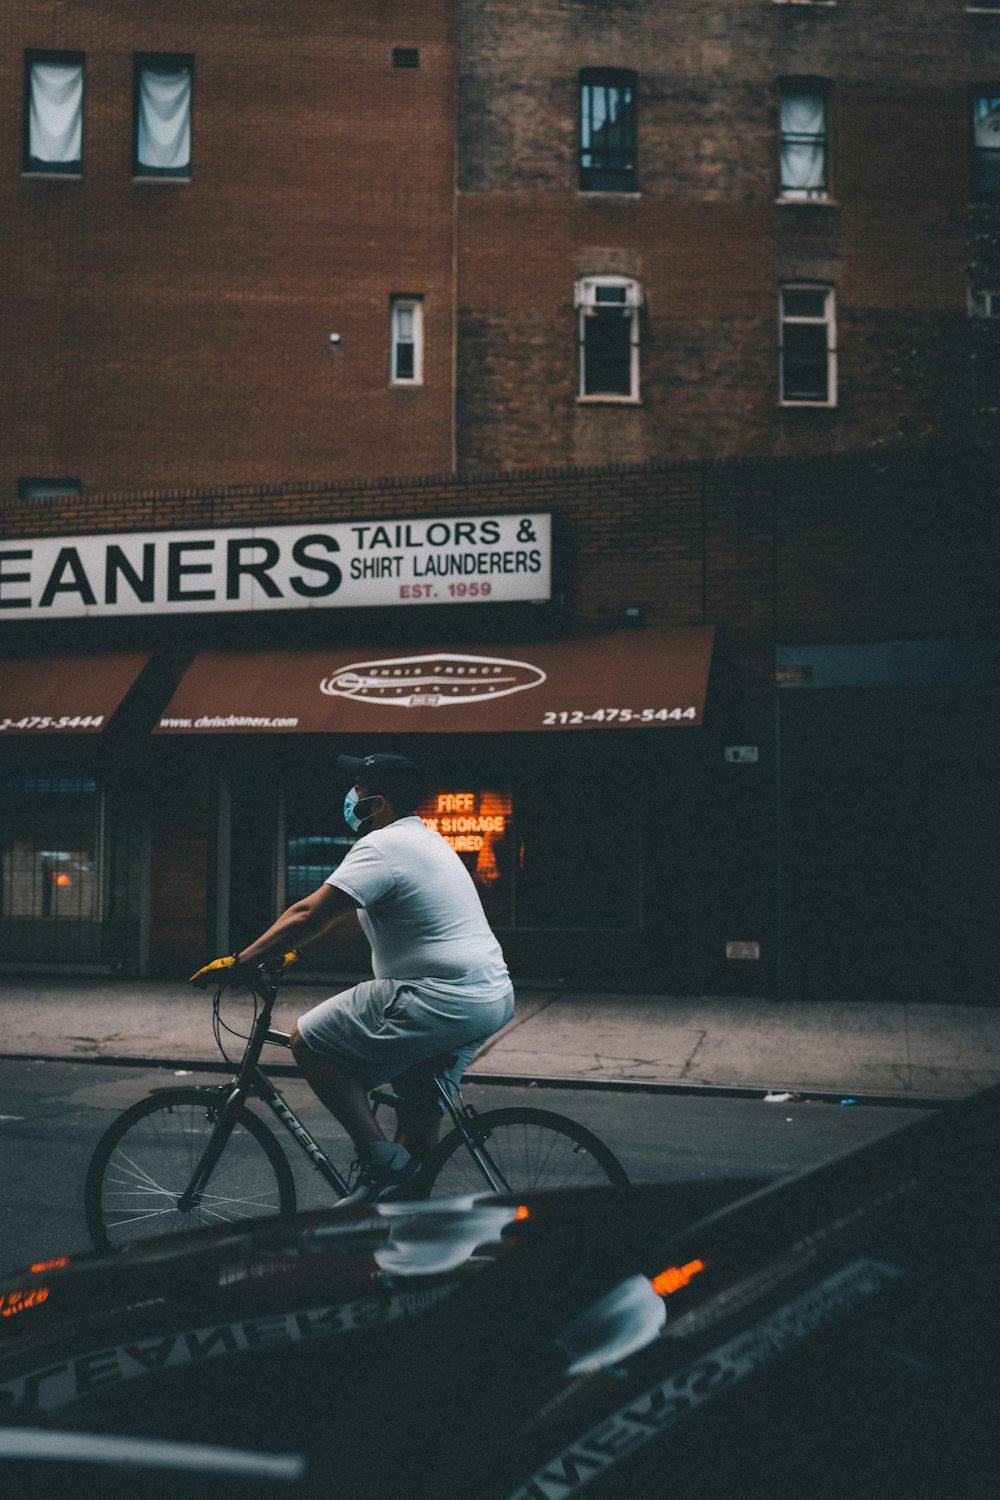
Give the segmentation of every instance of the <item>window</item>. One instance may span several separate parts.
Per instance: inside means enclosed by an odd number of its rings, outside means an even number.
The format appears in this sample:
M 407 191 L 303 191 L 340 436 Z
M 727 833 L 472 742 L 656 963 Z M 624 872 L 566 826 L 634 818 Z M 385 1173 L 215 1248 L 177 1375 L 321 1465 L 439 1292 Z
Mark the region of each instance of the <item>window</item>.
M 972 192 L 975 199 L 1000 196 L 1000 85 L 987 90 L 977 91 L 972 98 Z
M 26 173 L 78 177 L 82 174 L 83 81 L 84 57 L 82 53 L 44 53 L 31 51 L 25 54 L 25 119 L 23 169 Z
M 633 192 L 637 190 L 637 141 L 636 74 L 620 69 L 583 69 L 579 74 L 580 126 L 579 185 L 583 191 Z
M 639 310 L 642 300 L 642 289 L 638 282 L 620 277 L 598 276 L 582 280 L 576 286 L 576 304 L 579 310 L 580 398 L 637 400 L 639 395 Z
M 392 52 L 392 66 L 396 69 L 417 69 L 420 65 L 419 49 L 414 47 L 393 47 Z
M 400 295 L 391 298 L 391 351 L 390 382 L 397 385 L 420 385 L 423 381 L 423 306 L 421 297 Z
M 812 285 L 789 285 L 780 290 L 780 400 L 784 404 L 834 405 L 836 401 L 836 355 L 834 309 L 834 294 L 832 288 Z
M 23 477 L 18 480 L 18 499 L 32 500 L 78 496 L 83 492 L 79 479 L 63 478 Z
M 134 127 L 133 172 L 136 177 L 146 179 L 188 180 L 191 172 L 191 130 L 193 59 L 189 56 L 138 54 L 134 60 Z
M 978 290 L 974 291 L 970 289 L 968 296 L 968 309 L 970 318 L 975 319 L 1000 320 L 1000 291 L 994 290 Z
M 1000 290 L 970 290 L 968 296 L 968 309 L 971 322 L 971 353 L 974 383 L 975 404 L 978 409 L 993 411 L 1000 407 Z
M 781 101 L 780 195 L 783 199 L 800 200 L 826 199 L 828 192 L 827 89 L 825 84 L 814 81 L 781 83 Z

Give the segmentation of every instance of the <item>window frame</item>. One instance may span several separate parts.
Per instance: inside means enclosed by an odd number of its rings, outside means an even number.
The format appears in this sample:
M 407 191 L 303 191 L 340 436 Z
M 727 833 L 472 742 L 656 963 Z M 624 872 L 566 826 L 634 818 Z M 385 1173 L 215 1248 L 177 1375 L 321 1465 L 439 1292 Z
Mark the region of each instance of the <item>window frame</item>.
M 194 149 L 194 97 L 195 59 L 193 54 L 137 52 L 133 54 L 132 122 L 132 181 L 138 183 L 188 183 L 192 181 Z M 189 149 L 186 165 L 174 168 L 160 168 L 139 161 L 139 134 L 142 76 L 146 71 L 164 73 L 186 70 L 190 73 L 190 94 L 188 110 Z
M 574 300 L 577 311 L 578 373 L 578 402 L 584 404 L 639 404 L 641 399 L 640 374 L 640 310 L 643 304 L 643 287 L 636 278 L 620 274 L 595 274 L 583 277 L 576 283 Z M 587 351 L 587 328 L 602 307 L 598 294 L 604 288 L 622 288 L 626 292 L 622 303 L 606 302 L 602 305 L 609 311 L 621 310 L 629 315 L 629 392 L 597 391 L 588 390 Z
M 994 202 L 1000 200 L 1000 130 L 998 130 L 996 147 L 984 148 L 975 144 L 976 110 L 977 101 L 988 99 L 995 102 L 1000 114 L 1000 82 L 984 83 L 970 85 L 968 99 L 969 143 L 969 178 L 970 198 L 974 201 Z M 984 160 L 994 159 L 994 175 L 997 185 L 989 189 L 982 185 L 983 168 Z
M 85 134 L 86 85 L 85 73 L 86 57 L 84 51 L 28 48 L 24 54 L 22 148 L 22 176 L 50 180 L 79 181 L 83 176 L 83 158 Z M 30 126 L 33 95 L 32 71 L 35 65 L 45 63 L 79 67 L 81 76 L 81 139 L 80 156 L 73 162 L 47 162 L 30 154 Z
M 17 490 L 18 499 L 30 503 L 35 501 L 76 499 L 82 496 L 82 484 L 79 479 L 64 476 L 52 477 L 32 475 L 18 477 Z
M 390 342 L 389 385 L 395 388 L 410 388 L 421 387 L 424 383 L 424 314 L 423 295 L 415 293 L 395 293 L 390 295 Z M 408 346 L 413 348 L 413 374 L 408 376 L 401 376 L 398 372 L 398 353 L 400 348 Z M 413 317 L 413 339 L 405 340 L 400 337 L 399 314 L 403 311 L 410 311 Z
M 783 408 L 835 409 L 838 404 L 836 305 L 835 288 L 832 284 L 801 280 L 782 282 L 779 288 L 778 307 L 779 327 L 779 405 Z M 826 327 L 826 397 L 822 399 L 786 395 L 785 346 L 785 330 L 789 325 Z M 824 297 L 824 316 L 790 315 L 785 312 L 785 295 L 791 292 L 821 293 Z
M 778 202 L 800 205 L 815 205 L 829 203 L 831 199 L 831 80 L 815 76 L 789 76 L 778 79 L 779 108 L 778 127 Z M 786 187 L 784 180 L 784 159 L 786 142 L 792 138 L 792 133 L 786 132 L 783 119 L 785 98 L 794 93 L 802 94 L 812 93 L 821 95 L 823 103 L 823 124 L 821 134 L 811 137 L 822 145 L 823 185 L 817 189 Z
M 634 194 L 639 192 L 638 165 L 638 75 L 634 70 L 606 67 L 588 67 L 579 69 L 577 81 L 577 169 L 579 191 Z M 618 155 L 621 159 L 617 165 L 584 166 L 584 156 L 597 154 L 593 145 L 585 143 L 585 122 L 589 119 L 584 107 L 586 92 L 598 88 L 630 91 L 626 117 L 622 130 L 630 138 L 624 147 L 604 147 L 605 155 Z M 589 117 L 592 129 L 592 108 Z

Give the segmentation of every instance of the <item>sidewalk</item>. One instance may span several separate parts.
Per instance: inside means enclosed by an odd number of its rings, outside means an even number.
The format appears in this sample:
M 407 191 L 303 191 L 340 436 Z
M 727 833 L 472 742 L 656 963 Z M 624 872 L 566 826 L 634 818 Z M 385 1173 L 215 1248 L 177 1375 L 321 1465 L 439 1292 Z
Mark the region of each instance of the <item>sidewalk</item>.
M 700 1089 L 731 1089 L 906 1098 L 958 1098 L 1000 1082 L 1000 1008 L 836 1002 L 804 1003 L 741 998 L 608 995 L 524 984 L 519 988 L 516 1018 L 479 1053 L 469 1076 L 495 1080 L 562 1081 L 602 1087 L 637 1085 Z M 0 1055 L 95 1060 L 149 1059 L 198 1064 L 217 1061 L 211 1026 L 211 996 L 172 982 L 0 975 L 0 994 L 5 1023 Z M 288 984 L 279 999 L 273 1024 L 286 1031 L 301 1012 L 332 991 L 330 986 Z M 223 1017 L 242 1030 L 248 1018 L 243 998 L 229 995 Z

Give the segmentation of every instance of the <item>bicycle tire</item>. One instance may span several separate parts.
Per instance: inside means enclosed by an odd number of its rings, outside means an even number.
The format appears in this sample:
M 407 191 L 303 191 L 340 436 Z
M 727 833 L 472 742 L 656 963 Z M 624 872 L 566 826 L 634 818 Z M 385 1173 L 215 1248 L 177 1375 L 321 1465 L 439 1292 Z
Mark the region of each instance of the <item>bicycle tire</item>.
M 557 1113 L 526 1107 L 514 1107 L 478 1113 L 474 1119 L 478 1132 L 485 1137 L 485 1149 L 502 1172 L 513 1194 L 540 1189 L 604 1185 L 627 1186 L 629 1177 L 612 1151 L 587 1128 Z M 467 1148 L 460 1132 L 456 1129 L 440 1142 L 426 1165 L 422 1186 L 428 1196 L 479 1194 L 490 1190 L 482 1172 Z
M 111 1124 L 100 1139 L 88 1168 L 84 1197 L 85 1217 L 96 1249 L 110 1249 L 150 1237 L 275 1214 L 285 1216 L 295 1212 L 296 1195 L 293 1173 L 275 1136 L 249 1109 L 242 1107 L 200 1204 L 186 1212 L 177 1210 L 177 1200 L 188 1184 L 216 1123 L 210 1114 L 219 1104 L 219 1090 L 186 1087 L 156 1093 L 130 1107 Z

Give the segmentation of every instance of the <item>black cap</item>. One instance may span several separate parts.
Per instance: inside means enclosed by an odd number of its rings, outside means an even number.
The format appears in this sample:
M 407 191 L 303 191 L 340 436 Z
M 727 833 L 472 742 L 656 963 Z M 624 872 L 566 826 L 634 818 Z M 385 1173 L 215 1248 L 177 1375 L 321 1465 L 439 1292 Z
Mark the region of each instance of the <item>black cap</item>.
M 362 757 L 339 755 L 337 759 L 338 769 L 351 775 L 355 782 L 363 782 L 370 792 L 384 795 L 398 813 L 412 811 L 419 801 L 421 792 L 420 774 L 415 763 L 405 756 L 387 753 L 378 753 Z

